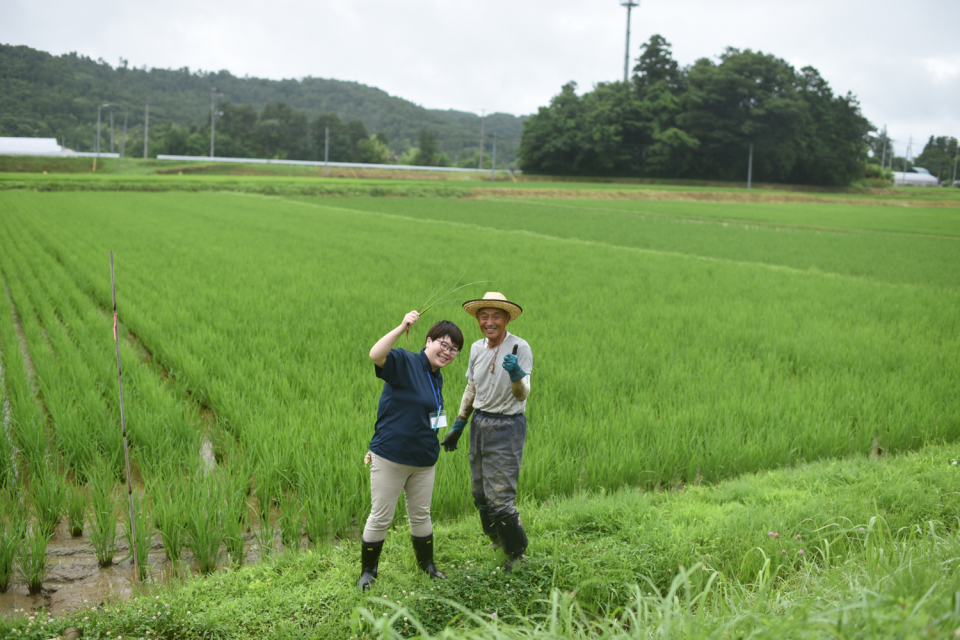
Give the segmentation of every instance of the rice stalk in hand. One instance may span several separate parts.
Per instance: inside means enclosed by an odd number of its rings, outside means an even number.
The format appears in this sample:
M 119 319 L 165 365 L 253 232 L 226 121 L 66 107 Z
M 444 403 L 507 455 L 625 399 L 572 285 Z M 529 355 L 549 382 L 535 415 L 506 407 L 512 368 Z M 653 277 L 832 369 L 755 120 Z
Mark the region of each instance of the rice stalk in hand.
M 39 525 L 48 536 L 52 535 L 63 514 L 66 501 L 66 483 L 65 476 L 48 466 L 41 474 L 33 477 L 32 490 L 35 513 Z
M 281 542 L 285 550 L 293 550 L 298 551 L 300 548 L 301 536 L 303 528 L 303 508 L 300 502 L 292 492 L 288 492 L 285 497 L 280 506 L 280 513 L 278 523 L 281 536 Z
M 117 504 L 113 494 L 115 478 L 109 465 L 101 459 L 97 464 L 91 465 L 90 474 L 90 526 L 89 533 L 91 542 L 100 567 L 106 567 L 111 565 L 117 550 Z
M 138 581 L 143 581 L 147 574 L 147 564 L 153 526 L 150 518 L 136 493 L 133 495 L 133 511 L 135 520 L 132 532 L 130 522 L 125 521 L 123 525 L 124 535 L 128 544 L 128 549 L 136 551 L 136 565 L 139 570 Z M 135 530 L 136 539 L 134 542 L 133 535 Z
M 17 552 L 17 561 L 22 576 L 27 584 L 29 593 L 34 596 L 39 593 L 42 587 L 42 583 L 47 573 L 47 546 L 50 536 L 42 526 L 35 526 L 22 542 Z
M 492 281 L 478 281 L 459 286 L 457 286 L 465 274 L 467 268 L 453 284 L 450 288 L 442 293 L 439 293 L 444 287 L 439 287 L 433 291 L 426 301 L 422 304 L 418 310 L 418 314 L 424 314 L 435 306 L 455 299 L 448 296 L 467 287 L 477 284 L 487 283 Z M 405 332 L 408 347 L 409 345 L 409 326 Z
M 82 488 L 76 485 L 70 485 L 67 491 L 67 496 L 66 511 L 68 526 L 72 537 L 78 537 L 82 536 L 84 527 L 87 505 L 87 500 Z

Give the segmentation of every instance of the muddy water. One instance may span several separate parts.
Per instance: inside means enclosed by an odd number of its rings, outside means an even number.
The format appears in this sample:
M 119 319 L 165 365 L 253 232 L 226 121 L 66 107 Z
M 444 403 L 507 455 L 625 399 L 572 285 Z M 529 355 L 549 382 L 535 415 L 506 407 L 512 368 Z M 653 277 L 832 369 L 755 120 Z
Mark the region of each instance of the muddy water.
M 87 537 L 71 538 L 66 523 L 60 523 L 48 545 L 47 575 L 40 594 L 31 597 L 21 576 L 15 575 L 7 592 L 0 595 L 0 615 L 17 615 L 44 608 L 53 615 L 60 615 L 84 608 L 95 607 L 112 597 L 124 599 L 130 597 L 134 570 L 130 559 L 106 568 L 99 568 L 93 548 Z M 158 538 L 153 541 L 148 560 L 151 574 L 155 576 L 163 576 L 172 569 Z M 127 552 L 126 542 L 121 541 L 115 558 L 119 561 Z
M 29 596 L 26 584 L 19 575 L 15 575 L 7 592 L 0 595 L 0 616 L 24 615 L 44 609 L 53 616 L 60 616 L 86 608 L 95 608 L 106 602 L 129 599 L 133 592 L 134 567 L 131 560 L 127 559 L 105 568 L 100 568 L 92 546 L 87 536 L 72 538 L 65 522 L 60 522 L 48 545 L 48 571 L 40 594 Z M 183 549 L 179 566 L 175 568 L 167 557 L 158 534 L 154 532 L 148 557 L 148 584 L 159 584 L 175 576 L 196 573 L 193 567 L 193 557 L 188 550 Z M 255 534 L 251 531 L 246 534 L 244 564 L 253 564 L 260 560 L 262 554 L 256 544 Z M 129 549 L 118 528 L 118 550 L 114 559 L 123 559 Z M 282 553 L 277 529 L 271 553 Z M 226 548 L 222 547 L 221 566 L 227 562 Z M 301 539 L 301 549 L 309 546 L 305 534 Z

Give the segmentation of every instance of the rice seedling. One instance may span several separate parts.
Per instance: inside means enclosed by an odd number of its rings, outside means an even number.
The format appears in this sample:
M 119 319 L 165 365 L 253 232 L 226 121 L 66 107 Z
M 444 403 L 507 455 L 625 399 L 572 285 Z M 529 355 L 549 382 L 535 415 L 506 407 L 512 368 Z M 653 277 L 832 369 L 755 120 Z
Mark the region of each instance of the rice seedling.
M 90 501 L 90 518 L 89 537 L 100 567 L 110 566 L 113 562 L 117 549 L 117 538 L 118 508 L 113 491 L 116 485 L 112 467 L 107 461 L 100 459 L 91 468 L 89 485 Z
M 245 557 L 246 532 L 250 508 L 247 502 L 247 493 L 249 489 L 249 477 L 242 470 L 238 473 L 234 473 L 225 479 L 225 490 L 223 516 L 223 530 L 224 540 L 227 552 L 234 565 L 239 566 L 243 564 Z
M 30 595 L 37 595 L 41 590 L 43 581 L 47 574 L 47 547 L 50 536 L 43 527 L 35 526 L 28 533 L 19 545 L 17 553 L 17 563 L 21 574 L 28 587 Z
M 13 574 L 14 559 L 25 535 L 29 517 L 29 508 L 14 495 L 5 491 L 0 491 L 0 593 L 6 593 Z
M 195 476 L 189 490 L 187 502 L 184 506 L 186 513 L 186 546 L 192 553 L 199 572 L 205 574 L 213 572 L 216 568 L 220 559 L 221 545 L 225 539 L 222 524 L 223 490 L 222 483 L 216 476 L 204 477 L 200 471 Z
M 135 549 L 136 555 L 136 563 L 139 570 L 138 580 L 142 581 L 146 579 L 148 572 L 148 557 L 152 539 L 153 523 L 145 508 L 139 495 L 134 491 L 133 500 L 133 511 L 135 520 L 132 527 L 128 519 L 123 521 L 123 530 L 131 555 Z
M 186 536 L 186 499 L 181 481 L 175 477 L 168 480 L 154 479 L 148 489 L 154 525 L 160 534 L 163 547 L 169 559 L 175 565 L 179 563 Z
M 87 509 L 87 496 L 80 485 L 71 484 L 67 490 L 66 507 L 66 511 L 68 526 L 72 537 L 79 537 L 83 535 Z
M 66 492 L 66 482 L 65 475 L 55 470 L 52 465 L 46 464 L 42 474 L 33 477 L 31 487 L 34 509 L 39 527 L 46 533 L 48 537 L 52 535 L 64 512 L 67 499 Z
M 278 523 L 281 541 L 284 549 L 298 551 L 300 547 L 303 528 L 303 507 L 293 492 L 287 492 L 280 504 Z

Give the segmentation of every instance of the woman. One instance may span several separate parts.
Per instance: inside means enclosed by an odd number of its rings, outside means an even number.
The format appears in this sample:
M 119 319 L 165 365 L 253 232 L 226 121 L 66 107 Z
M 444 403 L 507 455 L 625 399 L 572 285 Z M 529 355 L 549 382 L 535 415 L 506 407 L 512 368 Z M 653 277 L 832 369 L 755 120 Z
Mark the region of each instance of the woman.
M 443 379 L 440 370 L 456 357 L 463 345 L 463 334 L 451 321 L 440 321 L 428 331 L 425 348 L 418 353 L 391 347 L 419 318 L 418 311 L 410 311 L 401 324 L 381 338 L 368 354 L 375 364 L 376 375 L 385 382 L 379 405 L 375 430 L 367 456 L 371 464 L 371 511 L 362 535 L 362 572 L 357 584 L 359 590 L 367 590 L 377 576 L 378 562 L 387 530 L 392 520 L 400 492 L 404 492 L 414 551 L 420 568 L 434 578 L 445 578 L 433 563 L 433 534 L 430 509 L 434 480 L 434 467 L 439 454 L 438 428 L 447 426 L 442 404 Z

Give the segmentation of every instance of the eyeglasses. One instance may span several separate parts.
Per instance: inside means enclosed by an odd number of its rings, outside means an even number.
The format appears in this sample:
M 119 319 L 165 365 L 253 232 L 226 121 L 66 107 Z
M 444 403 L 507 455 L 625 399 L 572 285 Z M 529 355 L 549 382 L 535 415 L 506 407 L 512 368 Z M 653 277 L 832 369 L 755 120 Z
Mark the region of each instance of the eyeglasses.
M 441 351 L 445 351 L 455 356 L 459 354 L 459 349 L 442 340 L 437 341 L 441 348 Z

